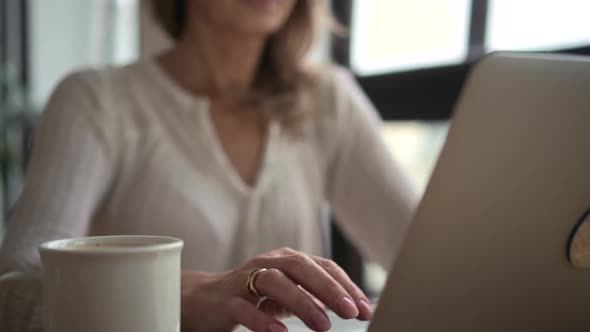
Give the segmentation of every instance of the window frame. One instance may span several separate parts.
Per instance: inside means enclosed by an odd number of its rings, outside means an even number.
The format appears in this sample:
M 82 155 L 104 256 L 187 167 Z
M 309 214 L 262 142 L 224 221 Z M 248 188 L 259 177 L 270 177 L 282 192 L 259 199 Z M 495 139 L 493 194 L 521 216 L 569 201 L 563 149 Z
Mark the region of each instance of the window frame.
M 359 84 L 374 104 L 384 120 L 448 120 L 460 91 L 472 65 L 486 54 L 485 45 L 489 4 L 489 0 L 471 0 L 471 12 L 469 25 L 468 48 L 468 54 L 465 62 L 460 64 L 434 67 L 375 75 L 361 76 L 356 75 Z M 340 65 L 350 69 L 350 39 L 334 36 L 332 43 L 332 50 L 333 60 Z M 336 18 L 346 27 L 351 27 L 354 0 L 332 1 L 332 9 Z M 555 50 L 550 52 L 590 55 L 590 45 L 581 47 Z

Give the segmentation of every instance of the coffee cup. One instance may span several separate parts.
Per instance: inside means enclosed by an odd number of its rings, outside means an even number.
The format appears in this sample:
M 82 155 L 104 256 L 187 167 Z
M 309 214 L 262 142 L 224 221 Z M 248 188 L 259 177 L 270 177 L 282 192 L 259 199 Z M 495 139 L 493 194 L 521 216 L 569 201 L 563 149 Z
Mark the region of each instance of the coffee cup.
M 127 332 L 131 331 L 152 332 L 180 332 L 180 311 L 181 253 L 183 242 L 175 238 L 151 236 L 105 236 L 60 240 L 44 243 L 39 248 L 42 266 L 44 297 L 44 332 Z

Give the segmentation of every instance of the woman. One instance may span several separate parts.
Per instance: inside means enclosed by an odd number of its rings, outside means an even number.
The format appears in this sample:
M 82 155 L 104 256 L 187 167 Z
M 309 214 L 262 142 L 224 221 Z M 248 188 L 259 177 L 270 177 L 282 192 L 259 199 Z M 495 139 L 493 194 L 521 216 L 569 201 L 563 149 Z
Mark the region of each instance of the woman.
M 47 240 L 87 235 L 130 234 L 153 234 L 183 237 L 182 329 L 204 331 L 230 330 L 239 323 L 255 331 L 286 331 L 277 314 L 291 311 L 315 331 L 327 331 L 331 326 L 325 312 L 313 297 L 344 318 L 370 319 L 372 313 L 365 296 L 333 262 L 322 257 L 329 255 L 325 225 L 328 205 L 336 216 L 340 226 L 365 255 L 386 266 L 392 261 L 418 199 L 380 139 L 378 117 L 349 74 L 337 68 L 311 68 L 304 63 L 321 5 L 318 0 L 154 0 L 156 14 L 166 31 L 177 41 L 173 48 L 160 56 L 121 68 L 83 71 L 67 77 L 55 91 L 47 107 L 37 138 L 24 192 L 17 205 L 0 255 L 1 272 L 39 268 L 36 245 Z M 270 298 L 258 310 L 255 305 L 260 293 Z M 258 275 L 250 290 L 244 287 L 252 272 Z M 209 319 L 196 319 L 205 312 Z

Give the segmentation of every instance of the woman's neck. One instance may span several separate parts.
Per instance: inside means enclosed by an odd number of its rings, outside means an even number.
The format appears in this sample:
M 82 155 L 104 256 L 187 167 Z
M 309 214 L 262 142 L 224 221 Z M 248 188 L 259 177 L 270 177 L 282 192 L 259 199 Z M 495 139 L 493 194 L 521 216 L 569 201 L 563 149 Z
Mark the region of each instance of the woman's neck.
M 190 28 L 172 50 L 162 55 L 159 60 L 164 69 L 187 90 L 196 94 L 203 94 L 216 98 L 220 98 L 243 95 L 250 89 L 254 81 L 266 39 L 262 37 L 246 36 L 215 31 L 204 23 Z

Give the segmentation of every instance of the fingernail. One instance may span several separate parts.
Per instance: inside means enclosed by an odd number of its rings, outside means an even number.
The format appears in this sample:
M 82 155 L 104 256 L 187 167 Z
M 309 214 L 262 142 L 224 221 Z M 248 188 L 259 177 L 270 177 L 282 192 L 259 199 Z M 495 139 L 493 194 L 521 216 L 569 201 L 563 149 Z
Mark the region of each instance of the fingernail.
M 358 316 L 359 315 L 359 311 L 357 307 L 353 302 L 352 300 L 347 297 L 342 297 L 339 301 L 337 305 L 340 312 L 340 314 L 344 316 L 344 318 L 354 318 Z
M 317 330 L 323 331 L 327 331 L 331 328 L 331 324 L 330 321 L 326 315 L 322 312 L 318 310 L 314 310 L 312 314 L 312 321 Z
M 373 311 L 371 307 L 367 301 L 363 299 L 358 301 L 358 308 L 360 313 L 360 317 L 367 320 L 372 318 Z
M 285 326 L 275 323 L 273 323 L 269 325 L 269 332 L 288 332 L 287 328 Z

